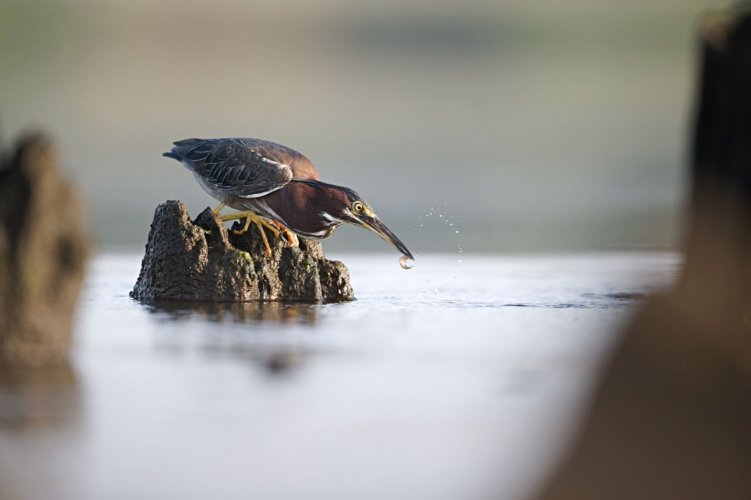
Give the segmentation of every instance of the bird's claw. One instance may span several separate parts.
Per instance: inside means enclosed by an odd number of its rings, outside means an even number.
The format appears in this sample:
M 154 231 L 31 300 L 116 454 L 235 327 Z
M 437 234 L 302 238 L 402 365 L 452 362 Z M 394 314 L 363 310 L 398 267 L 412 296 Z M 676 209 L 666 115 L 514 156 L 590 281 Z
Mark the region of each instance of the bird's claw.
M 295 247 L 299 246 L 299 241 L 297 235 L 280 223 L 276 221 L 273 221 L 274 223 L 282 233 L 290 247 Z
M 291 247 L 298 247 L 299 245 L 299 240 L 296 234 L 295 234 L 288 229 L 286 229 L 284 234 L 287 239 L 288 242 Z
M 257 226 L 263 242 L 265 249 L 266 256 L 269 257 L 272 255 L 272 252 L 267 238 L 262 225 L 260 221 L 256 219 L 255 222 L 256 226 Z
M 237 235 L 241 235 L 247 232 L 253 219 L 249 214 L 246 218 L 246 222 L 242 229 L 238 230 L 232 230 L 233 233 Z

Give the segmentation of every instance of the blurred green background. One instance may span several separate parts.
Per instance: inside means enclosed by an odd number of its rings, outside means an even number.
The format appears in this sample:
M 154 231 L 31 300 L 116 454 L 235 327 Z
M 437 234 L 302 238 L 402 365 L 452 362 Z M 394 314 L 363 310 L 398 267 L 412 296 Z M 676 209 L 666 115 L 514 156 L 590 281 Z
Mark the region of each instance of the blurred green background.
M 680 209 L 685 189 L 684 161 L 693 93 L 697 14 L 726 3 L 694 0 L 608 1 L 604 0 L 516 1 L 481 0 L 289 1 L 18 1 L 0 0 L 0 121 L 6 142 L 22 130 L 40 126 L 55 135 L 69 172 L 86 191 L 101 249 L 143 246 L 155 204 L 174 197 L 184 200 L 193 214 L 214 203 L 176 162 L 160 157 L 173 140 L 189 137 L 251 136 L 273 140 L 300 150 L 315 162 L 325 180 L 357 189 L 404 240 L 419 251 L 456 249 L 457 237 L 464 250 L 493 252 L 671 248 L 680 237 Z M 388 250 L 370 234 L 351 228 L 338 231 L 327 243 L 327 248 Z M 417 232 L 432 210 L 459 224 L 460 237 L 439 224 Z

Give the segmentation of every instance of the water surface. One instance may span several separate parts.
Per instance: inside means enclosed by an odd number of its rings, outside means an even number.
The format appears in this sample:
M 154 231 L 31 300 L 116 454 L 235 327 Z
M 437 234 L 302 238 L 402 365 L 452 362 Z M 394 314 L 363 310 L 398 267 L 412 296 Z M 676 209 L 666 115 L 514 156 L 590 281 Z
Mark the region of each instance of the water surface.
M 679 262 L 673 254 L 594 254 L 567 256 L 462 256 L 461 264 L 454 255 L 420 256 L 414 269 L 402 271 L 394 255 L 338 255 L 349 267 L 358 301 L 330 305 L 286 304 L 163 304 L 145 307 L 127 297 L 140 267 L 140 254 L 105 254 L 93 261 L 79 314 L 75 352 L 71 366 L 51 374 L 0 381 L 0 493 L 10 498 L 36 499 L 231 498 L 284 499 L 424 499 L 521 498 L 542 478 L 561 449 L 597 370 L 616 337 L 617 327 L 634 311 L 643 295 L 669 281 Z

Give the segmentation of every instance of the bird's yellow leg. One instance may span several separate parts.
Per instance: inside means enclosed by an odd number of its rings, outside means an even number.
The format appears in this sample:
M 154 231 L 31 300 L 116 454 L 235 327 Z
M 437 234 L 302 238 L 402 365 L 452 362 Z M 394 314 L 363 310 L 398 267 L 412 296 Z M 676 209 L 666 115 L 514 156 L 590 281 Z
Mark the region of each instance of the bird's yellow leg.
M 286 227 L 277 221 L 272 221 L 279 229 L 285 237 L 288 243 L 292 247 L 297 247 L 299 244 L 298 236 Z
M 266 236 L 262 225 L 258 217 L 254 221 L 261 235 L 263 243 L 265 247 L 266 252 L 266 256 L 269 257 L 272 255 L 271 249 Z M 247 217 L 246 228 L 250 223 L 251 217 Z
M 256 215 L 252 212 L 242 211 L 238 211 L 223 215 L 219 215 L 219 219 L 224 222 L 233 220 L 240 219 L 247 217 L 249 213 Z
M 221 211 L 226 205 L 225 203 L 220 203 L 217 207 L 212 210 L 214 214 L 218 216 L 219 215 Z

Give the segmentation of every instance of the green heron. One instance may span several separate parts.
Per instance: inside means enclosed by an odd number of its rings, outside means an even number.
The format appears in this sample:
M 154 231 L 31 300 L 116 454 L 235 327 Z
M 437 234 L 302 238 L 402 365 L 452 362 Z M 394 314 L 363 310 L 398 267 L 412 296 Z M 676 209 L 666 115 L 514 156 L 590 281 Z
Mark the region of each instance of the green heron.
M 234 233 L 243 234 L 253 222 L 258 227 L 268 256 L 271 252 L 263 227 L 278 237 L 282 232 L 291 246 L 297 245 L 297 236 L 312 239 L 320 239 L 330 236 L 339 225 L 345 222 L 368 229 L 392 245 L 407 258 L 414 259 L 409 250 L 381 221 L 365 201 L 354 191 L 348 188 L 321 182 L 317 170 L 311 161 L 299 152 L 272 142 L 250 138 L 191 139 L 176 141 L 172 150 L 164 153 L 165 157 L 176 159 L 191 171 L 202 188 L 221 203 L 213 211 L 224 221 L 246 219 L 244 227 Z M 219 214 L 226 205 L 240 211 L 224 215 Z

